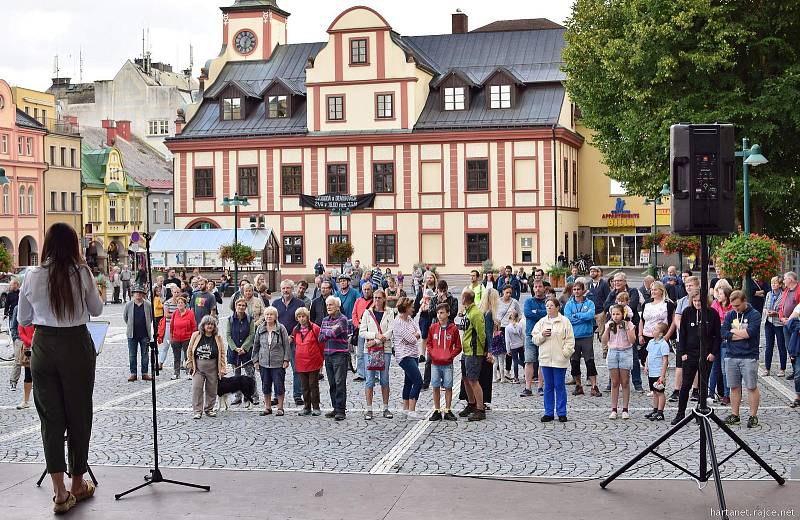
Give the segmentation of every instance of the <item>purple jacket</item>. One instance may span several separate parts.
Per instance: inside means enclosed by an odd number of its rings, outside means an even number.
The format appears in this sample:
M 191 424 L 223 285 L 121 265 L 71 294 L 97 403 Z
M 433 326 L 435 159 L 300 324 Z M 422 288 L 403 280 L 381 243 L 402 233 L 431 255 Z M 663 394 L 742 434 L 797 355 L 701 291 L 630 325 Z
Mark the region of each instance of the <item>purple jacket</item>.
M 344 352 L 349 352 L 348 338 L 349 326 L 346 318 L 341 312 L 333 316 L 329 315 L 322 319 L 322 323 L 320 328 L 319 341 L 324 344 L 324 354 L 326 355 Z

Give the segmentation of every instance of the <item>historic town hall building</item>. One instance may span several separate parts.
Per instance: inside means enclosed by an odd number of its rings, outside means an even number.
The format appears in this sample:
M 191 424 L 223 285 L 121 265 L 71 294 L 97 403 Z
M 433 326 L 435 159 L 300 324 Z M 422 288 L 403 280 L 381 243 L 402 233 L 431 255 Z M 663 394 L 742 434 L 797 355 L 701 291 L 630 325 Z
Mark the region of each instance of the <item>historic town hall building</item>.
M 281 270 L 287 274 L 308 274 L 319 256 L 326 262 L 328 245 L 340 239 L 340 217 L 300 207 L 299 194 L 347 193 L 353 195 L 375 193 L 374 207 L 356 210 L 342 219 L 343 234 L 355 245 L 355 259 L 408 271 L 417 260 L 437 265 L 442 273 L 463 272 L 490 257 L 496 264 L 549 265 L 561 251 L 575 252 L 578 227 L 578 156 L 584 140 L 575 130 L 574 109 L 566 95 L 560 68 L 564 28 L 544 19 L 498 22 L 468 33 L 466 15 L 453 14 L 453 34 L 406 36 L 397 34 L 380 14 L 367 7 L 348 8 L 329 24 L 327 42 L 287 44 L 287 14 L 272 0 L 239 0 L 223 10 L 223 47 L 221 55 L 208 63 L 201 77 L 202 101 L 189 110 L 180 133 L 166 142 L 175 156 L 175 228 L 234 227 L 233 209 L 222 205 L 223 197 L 246 196 L 251 205 L 240 208 L 238 227 L 249 227 L 252 217 L 263 216 L 281 243 Z

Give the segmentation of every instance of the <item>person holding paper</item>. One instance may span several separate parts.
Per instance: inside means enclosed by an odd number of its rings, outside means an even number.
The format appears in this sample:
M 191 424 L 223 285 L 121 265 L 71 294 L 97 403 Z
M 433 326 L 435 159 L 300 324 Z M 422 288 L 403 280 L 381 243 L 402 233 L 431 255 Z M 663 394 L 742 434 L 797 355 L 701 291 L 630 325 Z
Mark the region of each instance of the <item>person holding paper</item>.
M 78 502 L 94 496 L 94 484 L 82 478 L 89 468 L 87 463 L 92 424 L 96 353 L 87 325 L 90 316 L 101 316 L 104 306 L 95 287 L 95 280 L 81 255 L 77 234 L 72 227 L 64 223 L 55 223 L 47 231 L 41 252 L 42 264 L 29 272 L 24 281 L 19 300 L 18 321 L 23 326 L 34 325 L 35 331 L 32 342 L 31 372 L 36 384 L 33 389 L 34 401 L 40 420 L 47 471 L 51 476 L 54 488 L 53 509 L 57 514 L 67 512 Z M 66 471 L 64 434 L 66 430 L 69 451 L 70 489 L 65 486 L 64 475 Z

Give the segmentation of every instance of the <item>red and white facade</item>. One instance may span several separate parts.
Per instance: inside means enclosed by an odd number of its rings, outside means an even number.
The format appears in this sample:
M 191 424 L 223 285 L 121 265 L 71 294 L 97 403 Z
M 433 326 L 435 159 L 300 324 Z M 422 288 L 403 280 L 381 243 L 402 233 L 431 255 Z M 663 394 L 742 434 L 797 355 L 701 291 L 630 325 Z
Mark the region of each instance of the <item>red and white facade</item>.
M 354 260 L 409 272 L 415 262 L 435 263 L 443 273 L 463 273 L 490 257 L 496 265 L 535 266 L 553 264 L 559 251 L 572 251 L 578 228 L 577 159 L 583 140 L 574 130 L 570 103 L 565 96 L 557 125 L 534 128 L 505 129 L 419 130 L 414 128 L 426 104 L 434 75 L 414 61 L 391 37 L 389 24 L 371 8 L 357 7 L 345 11 L 328 26 L 329 41 L 308 64 L 305 71 L 307 132 L 299 135 L 248 136 L 174 140 L 167 144 L 175 156 L 175 228 L 249 226 L 251 216 L 264 216 L 281 244 L 281 271 L 288 275 L 308 274 L 319 257 L 328 264 L 327 246 L 340 235 L 340 217 L 299 207 L 298 195 L 284 195 L 285 173 L 299 166 L 303 193 L 316 195 L 330 192 L 331 183 L 344 183 L 349 194 L 377 193 L 374 207 L 341 218 L 342 232 L 355 246 Z M 227 49 L 210 65 L 206 87 L 211 86 L 227 60 L 250 58 L 237 55 L 232 42 L 235 30 L 251 27 L 260 40 L 253 52 L 270 57 L 261 38 L 272 38 L 273 46 L 286 41 L 285 17 L 279 25 L 273 15 L 238 12 L 235 27 L 229 14 L 224 21 Z M 257 171 L 257 192 L 249 197 L 250 206 L 239 209 L 240 222 L 234 222 L 233 211 L 222 206 L 222 197 L 233 196 L 239 175 L 250 167 Z M 211 172 L 212 188 L 197 194 L 196 171 Z M 365 41 L 366 59 L 353 64 L 353 39 Z M 392 103 L 391 117 L 376 117 L 379 96 L 382 103 Z M 477 186 L 469 180 L 471 168 L 478 168 L 482 177 Z M 392 172 L 391 189 L 386 188 L 386 168 Z M 341 98 L 341 112 L 331 102 L 331 97 Z M 336 180 L 336 171 L 347 172 Z

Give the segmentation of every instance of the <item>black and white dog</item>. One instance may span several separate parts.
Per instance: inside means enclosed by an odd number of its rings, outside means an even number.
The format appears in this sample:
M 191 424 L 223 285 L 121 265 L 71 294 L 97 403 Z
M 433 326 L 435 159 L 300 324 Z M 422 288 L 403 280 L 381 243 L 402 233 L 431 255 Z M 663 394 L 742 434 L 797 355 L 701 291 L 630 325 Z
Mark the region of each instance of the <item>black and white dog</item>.
M 253 401 L 256 390 L 255 380 L 245 375 L 240 376 L 235 376 L 225 377 L 219 380 L 217 394 L 219 398 L 218 403 L 218 411 L 223 409 L 228 410 L 228 395 L 232 393 L 241 392 L 245 403 L 245 407 L 249 408 Z

